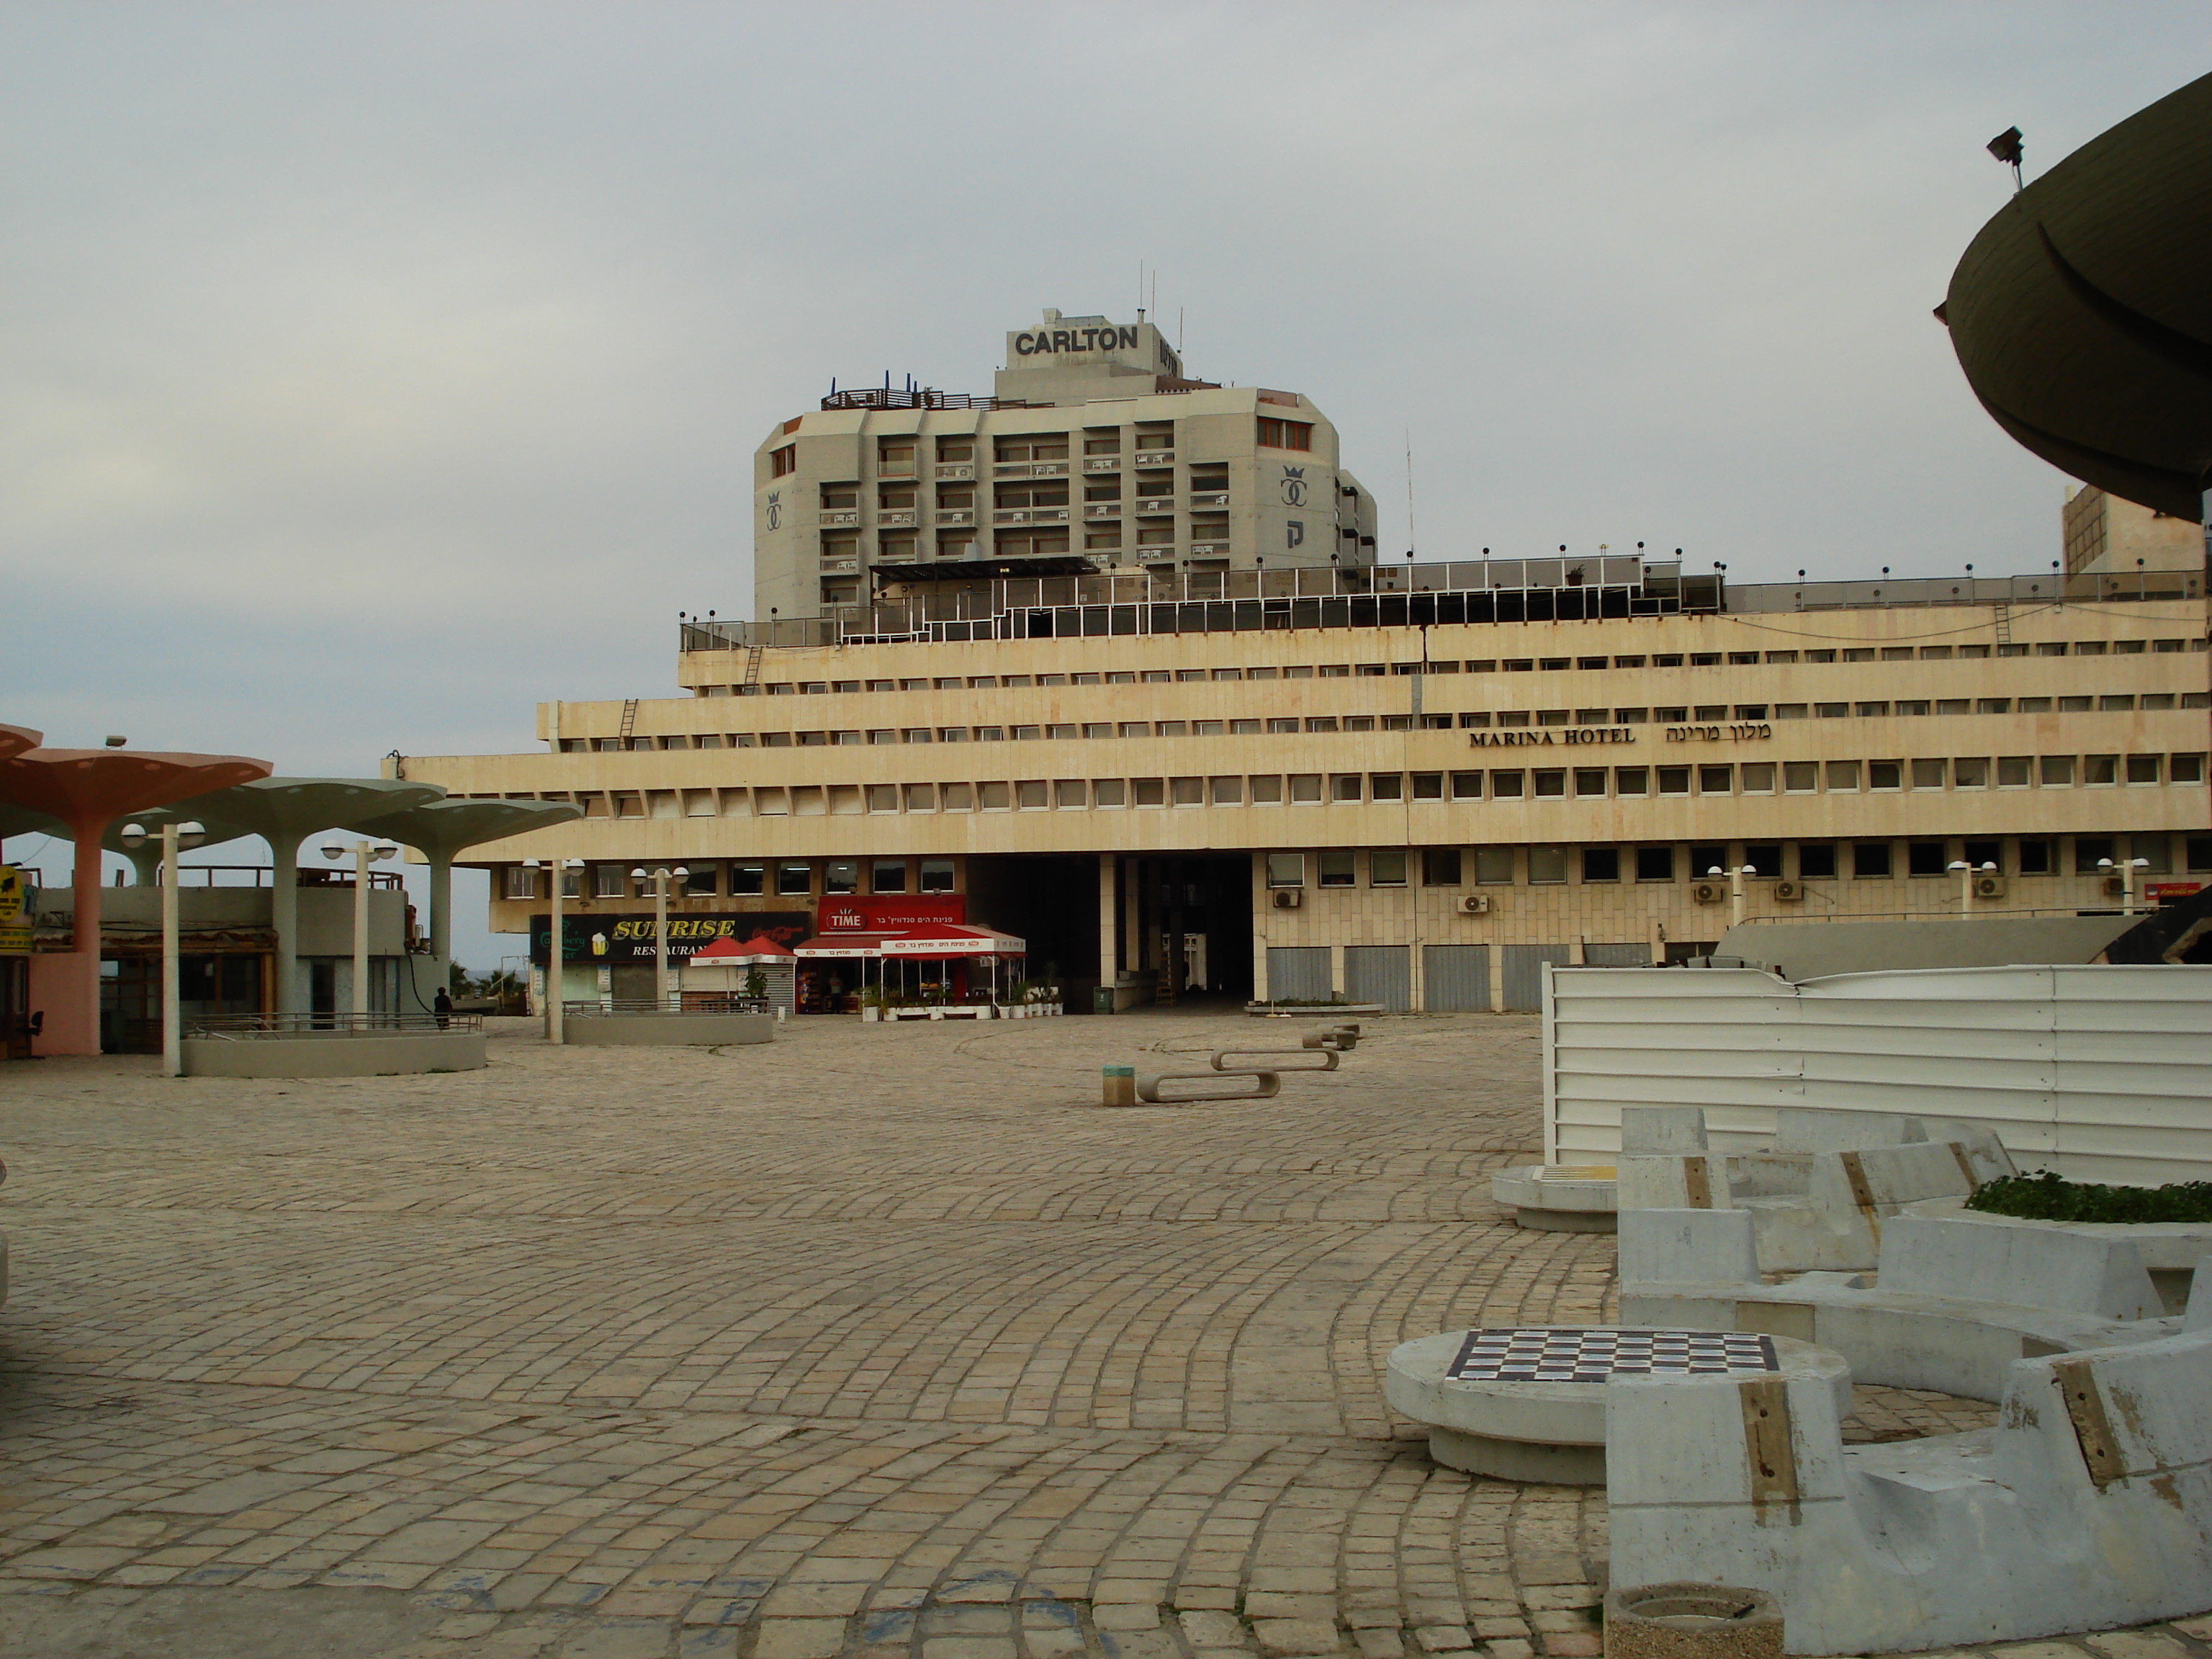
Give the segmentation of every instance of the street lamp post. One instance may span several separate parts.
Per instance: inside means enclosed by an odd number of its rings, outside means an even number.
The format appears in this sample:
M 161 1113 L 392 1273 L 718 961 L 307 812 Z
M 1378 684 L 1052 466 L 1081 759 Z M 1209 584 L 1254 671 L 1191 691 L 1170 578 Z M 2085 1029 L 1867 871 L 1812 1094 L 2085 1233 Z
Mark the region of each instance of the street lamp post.
M 1746 901 L 1743 877 L 1757 873 L 1755 867 L 1747 864 L 1739 867 L 1732 866 L 1724 871 L 1720 866 L 1711 866 L 1707 872 L 1709 877 L 1717 878 L 1726 875 L 1729 882 L 1731 926 L 1740 926 L 1744 921 Z
M 369 1012 L 368 979 L 368 874 L 370 863 L 395 858 L 400 848 L 389 842 L 373 842 L 365 839 L 356 843 L 352 850 L 355 861 L 353 960 L 351 1012 L 358 1019 Z M 322 854 L 335 862 L 345 856 L 345 848 L 325 846 Z
M 2149 860 L 2139 857 L 2118 861 L 2117 866 L 2110 857 L 2098 860 L 2100 869 L 2110 870 L 2118 866 L 2123 881 L 2123 915 L 2131 916 L 2136 914 L 2136 872 L 2148 868 Z
M 631 871 L 633 879 L 652 879 L 654 884 L 655 912 L 654 948 L 657 1000 L 665 1012 L 670 998 L 666 942 L 667 902 L 670 879 L 688 877 L 688 868 L 680 865 L 673 869 L 660 867 L 649 873 L 641 867 Z
M 581 860 L 555 858 L 544 862 L 549 872 L 550 927 L 545 1002 L 547 1042 L 556 1046 L 565 1042 L 563 982 L 565 970 L 562 903 L 567 871 L 583 867 Z M 539 860 L 526 860 L 524 866 L 534 870 L 541 867 Z
M 161 896 L 161 1009 L 164 1075 L 181 1076 L 180 957 L 179 953 L 180 907 L 178 853 L 199 846 L 206 836 L 202 825 L 197 822 L 173 823 L 162 824 L 158 836 Z M 133 851 L 152 838 L 139 824 L 127 825 L 120 838 Z

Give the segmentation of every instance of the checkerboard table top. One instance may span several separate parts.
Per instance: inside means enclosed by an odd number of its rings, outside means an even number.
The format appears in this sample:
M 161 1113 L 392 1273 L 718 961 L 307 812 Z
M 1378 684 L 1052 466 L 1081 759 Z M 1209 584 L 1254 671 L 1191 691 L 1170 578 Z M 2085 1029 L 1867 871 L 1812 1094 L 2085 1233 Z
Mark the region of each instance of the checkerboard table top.
M 1618 1375 L 1691 1376 L 1775 1372 L 1779 1367 L 1772 1340 L 1762 1334 L 1594 1328 L 1492 1328 L 1470 1330 L 1445 1376 L 1455 1381 L 1599 1383 Z

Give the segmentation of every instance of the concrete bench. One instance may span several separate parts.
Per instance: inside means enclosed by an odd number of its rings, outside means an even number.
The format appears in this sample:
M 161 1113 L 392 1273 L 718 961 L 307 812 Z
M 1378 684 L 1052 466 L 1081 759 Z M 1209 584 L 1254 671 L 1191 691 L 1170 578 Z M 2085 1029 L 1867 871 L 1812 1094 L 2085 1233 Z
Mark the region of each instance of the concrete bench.
M 1206 1069 L 1139 1071 L 1136 1075 L 1135 1093 L 1139 1100 L 1151 1103 L 1176 1104 L 1273 1097 L 1279 1092 L 1280 1077 L 1274 1070 L 1236 1070 L 1211 1067 Z M 1222 1083 L 1224 1079 L 1244 1079 L 1248 1086 L 1190 1092 L 1181 1090 L 1164 1098 L 1160 1091 L 1164 1085 Z
M 1507 1480 L 1551 1484 L 1603 1485 L 1607 1468 L 1605 1395 L 1611 1380 L 1624 1376 L 1668 1372 L 1687 1376 L 1701 1371 L 1815 1379 L 1833 1394 L 1839 1414 L 1848 1414 L 1851 1377 L 1842 1358 L 1789 1338 L 1680 1329 L 1607 1327 L 1495 1328 L 1448 1332 L 1405 1343 L 1393 1351 L 1387 1362 L 1386 1397 L 1395 1411 L 1428 1427 L 1431 1456 L 1446 1467 Z
M 1765 1332 L 1808 1341 L 1844 1354 L 1858 1382 L 1996 1400 L 2009 1365 L 2020 1358 L 2157 1340 L 2175 1331 L 2132 1244 L 2054 1232 L 2032 1234 L 1923 1217 L 1898 1217 L 1886 1227 L 1875 1285 L 1861 1274 L 1816 1272 L 1770 1285 L 1761 1276 L 1750 1213 L 1740 1211 L 1625 1212 L 1620 1218 L 1621 1310 L 1626 1321 Z
M 1836 1397 L 1815 1378 L 1753 1379 L 1659 1376 L 1617 1379 L 1606 1391 L 1611 1576 L 1616 1584 L 1699 1578 L 1760 1589 L 1780 1602 L 1790 1653 L 1849 1655 L 2008 1641 L 2133 1625 L 2199 1612 L 2212 1597 L 2212 1307 L 2197 1307 L 2194 1326 L 2129 1346 L 2016 1358 L 2005 1369 L 2000 1425 L 1967 1434 L 1845 1448 Z
M 1615 1231 L 1616 1184 L 1613 1165 L 1533 1165 L 1517 1166 L 1492 1175 L 1490 1192 L 1494 1201 L 1513 1208 L 1516 1223 L 1526 1229 L 1548 1231 Z

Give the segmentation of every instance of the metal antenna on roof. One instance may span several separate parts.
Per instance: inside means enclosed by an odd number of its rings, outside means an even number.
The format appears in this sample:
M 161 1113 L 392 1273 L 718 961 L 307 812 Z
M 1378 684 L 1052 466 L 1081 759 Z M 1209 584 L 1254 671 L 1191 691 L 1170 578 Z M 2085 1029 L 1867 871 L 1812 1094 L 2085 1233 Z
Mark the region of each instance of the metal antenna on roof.
M 1408 547 L 1406 557 L 1411 562 L 1414 557 L 1414 550 L 1417 544 L 1415 532 L 1413 476 L 1413 457 L 1409 428 L 1406 432 L 1406 471 L 1408 511 Z

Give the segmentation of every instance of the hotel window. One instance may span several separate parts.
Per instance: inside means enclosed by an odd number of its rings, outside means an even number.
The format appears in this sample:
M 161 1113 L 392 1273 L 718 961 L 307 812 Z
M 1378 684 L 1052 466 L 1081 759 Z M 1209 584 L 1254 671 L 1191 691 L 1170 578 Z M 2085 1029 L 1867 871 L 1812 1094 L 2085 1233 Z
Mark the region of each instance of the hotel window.
M 2084 757 L 2083 781 L 2086 785 L 2095 787 L 2114 785 L 2118 781 L 2119 757 L 2114 755 L 2091 755 Z
M 1331 779 L 1331 799 L 1337 802 L 1358 802 L 1363 799 L 1363 781 L 1360 775 L 1334 775 Z
M 1759 659 L 1758 652 L 1748 652 L 1732 651 L 1727 653 L 1729 663 L 1732 665 L 1756 665 Z
M 1158 721 L 1156 729 L 1158 735 L 1163 737 L 1181 737 L 1188 734 L 1188 722 L 1177 720 Z
M 1834 649 L 1808 649 L 1803 653 L 1803 660 L 1808 663 L 1833 663 L 1838 659 Z
M 2003 864 L 2002 842 L 1995 840 L 1969 840 L 1963 842 L 1961 858 L 1978 872 L 1990 865 L 2001 871 Z
M 1734 717 L 1740 721 L 1765 721 L 1768 718 L 1768 705 L 1737 705 Z
M 601 865 L 593 868 L 593 897 L 626 897 L 629 895 L 627 872 L 620 866 Z
M 1749 843 L 1744 847 L 1744 863 L 1749 866 L 1753 878 L 1770 879 L 1779 878 L 1782 874 L 1782 847 L 1778 843 Z
M 1310 451 L 1313 423 L 1284 420 L 1260 416 L 1256 422 L 1256 441 L 1260 447 L 1303 452 Z
M 2135 702 L 2132 694 L 2103 695 L 2097 699 L 2099 710 L 2108 712 L 2134 710 Z
M 2088 712 L 2093 708 L 2094 699 L 2087 695 L 2060 696 L 2057 701 L 2059 712 Z
M 1048 805 L 1048 792 L 1046 781 L 1041 780 L 1017 781 L 1015 787 L 1016 804 L 1020 810 L 1045 810 Z
M 1304 886 L 1304 856 L 1299 853 L 1273 853 L 1267 856 L 1267 885 L 1271 888 L 1299 888 Z
M 1492 846 L 1475 848 L 1475 880 L 1479 885 L 1497 885 L 1513 884 L 1516 879 L 1514 848 Z
M 1837 760 L 1826 763 L 1826 787 L 1830 792 L 1856 792 L 1860 787 L 1860 763 L 1856 761 Z
M 1443 775 L 1440 773 L 1417 773 L 1413 775 L 1412 799 L 1417 801 L 1441 801 L 1443 798 Z
M 1582 857 L 1582 878 L 1584 883 L 1618 883 L 1620 872 L 1619 849 L 1613 848 L 1584 848 Z
M 935 786 L 931 783 L 909 783 L 904 786 L 904 808 L 908 812 L 927 812 L 935 811 Z
M 1890 712 L 1887 702 L 1860 702 L 1856 706 L 1857 716 L 1863 718 L 1875 718 L 1887 717 Z
M 1583 670 L 1604 670 L 1609 665 L 1609 658 L 1603 656 L 1581 656 L 1577 660 L 1577 667 Z
M 1369 884 L 1370 887 L 1401 887 L 1407 884 L 1408 856 L 1403 849 L 1375 849 L 1369 853 Z
M 1121 723 L 1119 729 L 1121 736 L 1124 738 L 1143 738 L 1152 735 L 1151 722 L 1139 721 Z
M 1613 657 L 1613 667 L 1620 669 L 1642 669 L 1645 664 L 1645 658 L 1642 655 L 1632 655 L 1620 656 Z
M 1866 647 L 1848 647 L 1842 651 L 1842 660 L 1846 663 L 1868 662 L 1875 660 L 1875 650 Z
M 1537 724 L 1540 726 L 1564 726 L 1569 724 L 1571 712 L 1565 708 L 1537 710 Z
M 2075 872 L 2080 874 L 2100 874 L 2100 861 L 2115 858 L 2114 843 L 2110 838 L 2081 836 L 2075 840 Z
M 941 786 L 941 810 L 947 811 L 973 811 L 975 803 L 975 785 L 965 782 L 948 782 Z
M 1092 780 L 1092 799 L 1097 807 L 1120 809 L 1127 805 L 1127 785 L 1125 780 L 1115 778 Z
M 718 866 L 710 862 L 702 864 L 696 863 L 690 866 L 684 883 L 683 892 L 685 896 L 716 896 Z
M 1574 793 L 1578 798 L 1604 798 L 1607 793 L 1607 774 L 1604 768 L 1576 769 L 1574 774 Z
M 1915 841 L 1908 843 L 1908 876 L 1917 878 L 1942 876 L 1947 867 L 1946 844 L 1941 841 Z
M 1698 766 L 1698 793 L 1703 794 L 1727 794 L 1732 793 L 1733 767 L 1728 764 Z
M 2172 693 L 2144 693 L 2138 699 L 2138 707 L 2144 711 L 2162 710 L 2170 709 L 2175 707 L 2175 696 Z
M 785 862 L 777 866 L 777 892 L 779 896 L 806 896 L 811 894 L 811 866 L 805 862 Z
M 1544 845 L 1528 848 L 1528 880 L 1531 884 L 1565 884 L 1568 879 L 1568 848 L 1563 846 Z
M 1856 879 L 1890 878 L 1892 869 L 1892 847 L 1887 842 L 1853 843 L 1853 875 Z
M 1694 653 L 1690 654 L 1690 665 L 1695 666 L 1706 666 L 1719 665 L 1722 660 L 1721 653 Z
M 2130 857 L 2142 861 L 2145 866 L 2142 874 L 2154 876 L 2171 874 L 2171 838 L 2164 833 L 2131 836 L 2130 842 Z
M 1727 847 L 1719 845 L 1692 846 L 1689 850 L 1692 878 L 1706 878 L 1724 873 L 1730 861 Z
M 1954 787 L 1960 789 L 1982 789 L 1989 787 L 1989 761 L 1987 757 L 1959 757 L 1953 761 L 1953 776 Z
M 925 893 L 949 893 L 954 890 L 954 861 L 950 859 L 923 859 L 920 865 L 920 891 Z
M 1204 780 L 1196 776 L 1176 776 L 1170 779 L 1170 803 L 1176 807 L 1195 807 L 1204 805 Z
M 1915 700 L 1899 700 L 1893 704 L 1895 714 L 1900 716 L 1925 716 L 1930 714 L 1931 705 L 1927 699 Z
M 1798 659 L 1798 653 L 1793 650 L 1766 651 L 1764 660 L 1769 665 L 1795 665 Z
M 2170 757 L 2168 780 L 2172 784 L 2199 784 L 2204 781 L 2206 757 L 2203 752 L 2174 754 Z
M 1344 728 L 1347 732 L 1370 732 L 1376 728 L 1374 716 L 1354 716 L 1345 717 Z
M 1462 882 L 1462 858 L 1460 850 L 1455 848 L 1431 848 L 1422 850 L 1422 883 L 1424 886 L 1459 886 Z
M 1255 718 L 1233 719 L 1228 723 L 1231 735 L 1247 735 L 1258 734 L 1261 730 L 1261 721 Z
M 1870 791 L 1896 791 L 1902 787 L 1902 762 L 1899 760 L 1880 760 L 1868 762 L 1868 787 Z
M 1911 762 L 1911 787 L 1916 790 L 1940 790 L 1945 787 L 1947 766 L 1942 759 L 1916 759 Z
M 730 874 L 730 892 L 732 896 L 757 896 L 765 894 L 766 866 L 754 862 L 732 865 Z
M 2069 786 L 2074 782 L 2075 757 L 2071 756 L 2044 756 L 2039 757 L 2040 781 L 2044 787 Z
M 1565 793 L 1565 773 L 1564 769 L 1539 769 L 1533 772 L 1533 794 L 1536 799 L 1547 799 L 1564 798 Z
M 986 811 L 1011 810 L 1012 805 L 1011 786 L 1006 781 L 985 781 L 977 785 L 979 809 Z
M 1800 842 L 1798 848 L 1798 874 L 1801 880 L 1819 880 L 1833 879 L 1837 873 L 1836 846 L 1831 842 Z
M 1004 741 L 1005 734 L 1004 728 L 994 726 L 984 726 L 975 728 L 974 736 L 977 742 Z
M 1136 683 L 1135 672 L 1129 671 L 1110 671 L 1105 674 L 1105 683 L 1110 684 L 1133 684 Z
M 1299 722 L 1296 717 L 1271 717 L 1267 721 L 1267 729 L 1269 733 L 1275 734 L 1295 733 L 1298 729 Z
M 1984 697 L 1977 700 L 1976 708 L 1978 713 L 1987 714 L 2002 714 L 2010 712 L 2011 702 L 2008 697 Z
M 1235 805 L 1243 804 L 1243 779 L 1240 776 L 1212 776 L 1209 781 L 1209 793 L 1211 803 L 1215 805 Z
M 1616 724 L 1625 725 L 1649 722 L 1650 710 L 1644 708 L 1625 708 L 1615 709 L 1613 718 Z
M 1644 766 L 1618 768 L 1615 775 L 1615 793 L 1620 796 L 1647 796 L 1649 793 L 1649 769 Z
M 1675 865 L 1674 848 L 1668 846 L 1647 846 L 1636 848 L 1636 879 L 1641 883 L 1665 883 L 1675 880 Z
M 1580 726 L 1605 726 L 1611 722 L 1611 711 L 1607 708 L 1584 709 L 1575 710 L 1575 722 Z
M 1491 797 L 1494 799 L 1518 799 L 1523 798 L 1525 774 L 1518 770 L 1492 771 L 1490 775 Z
M 1033 725 L 1017 725 L 1011 729 L 1013 740 L 1021 741 L 1038 740 L 1042 736 L 1042 728 Z
M 871 875 L 871 890 L 876 894 L 903 894 L 907 890 L 907 866 L 904 860 L 878 860 L 872 862 Z
M 1055 806 L 1061 809 L 1087 808 L 1089 797 L 1086 780 L 1054 780 L 1054 791 Z
M 1531 717 L 1528 710 L 1502 712 L 1498 716 L 1498 725 L 1504 728 L 1525 728 L 1530 725 Z
M 1322 779 L 1321 775 L 1291 775 L 1289 778 L 1289 799 L 1294 804 L 1316 804 L 1322 800 Z
M 1688 720 L 1688 709 L 1686 706 L 1661 706 L 1653 709 L 1653 719 L 1660 724 L 1680 724 Z
M 1388 731 L 1407 731 L 1413 729 L 1412 714 L 1387 714 L 1382 717 L 1382 729 Z
M 1078 737 L 1079 726 L 1073 723 L 1056 724 L 1047 726 L 1045 735 L 1050 740 L 1073 740 Z
M 1482 798 L 1482 774 L 1479 771 L 1462 771 L 1450 774 L 1450 798 L 1455 801 L 1479 799 Z
M 1369 799 L 1377 802 L 1399 800 L 1404 799 L 1404 781 L 1402 774 L 1391 773 L 1370 775 Z
M 1849 705 L 1843 702 L 1818 702 L 1814 705 L 1815 717 L 1822 719 L 1845 717 L 1849 712 Z
M 1112 723 L 1090 722 L 1082 725 L 1082 736 L 1087 739 L 1098 739 L 1112 738 L 1115 734 L 1115 727 Z
M 1200 736 L 1216 736 L 1223 734 L 1223 722 L 1217 720 L 1202 720 L 1191 722 L 1192 734 Z
M 1348 851 L 1324 852 L 1317 854 L 1318 884 L 1322 887 L 1352 887 L 1355 884 L 1355 855 Z
M 505 869 L 503 876 L 502 897 L 508 900 L 529 900 L 537 897 L 537 870 L 523 866 L 510 866 Z
M 2032 757 L 2025 756 L 1997 757 L 1997 782 L 1999 787 L 2027 787 L 2031 781 Z
M 1772 794 L 1775 786 L 1775 766 L 1770 763 L 1742 764 L 1740 779 L 1741 792 L 1747 794 Z
M 1255 805 L 1279 805 L 1284 800 L 1282 778 L 1280 775 L 1260 775 L 1250 777 L 1249 783 L 1250 801 Z
M 1680 667 L 1683 665 L 1684 659 L 1681 653 L 1659 653 L 1652 656 L 1651 660 L 1653 667 Z
M 1657 781 L 1657 793 L 1662 796 L 1687 796 L 1690 792 L 1690 768 L 1686 766 L 1662 766 L 1656 769 Z
M 2107 646 L 2106 641 L 2081 641 L 2074 644 L 2073 653 L 2078 656 L 2101 656 L 2106 654 Z
M 2125 777 L 2129 785 L 2157 784 L 2161 781 L 2161 756 L 2154 754 L 2132 754 L 2127 757 Z
M 834 860 L 824 865 L 823 891 L 824 896 L 848 896 L 857 894 L 859 888 L 859 866 L 856 860 Z
M 780 477 L 788 475 L 796 470 L 795 445 L 786 445 L 770 452 L 771 477 Z
M 898 809 L 898 793 L 896 786 L 887 784 L 872 784 L 866 787 L 866 809 L 872 812 L 896 812 Z

